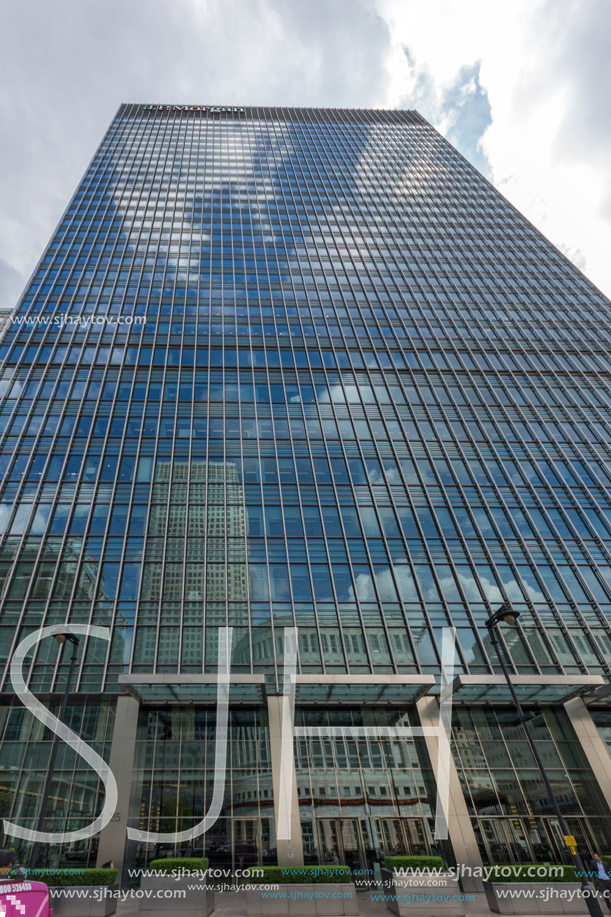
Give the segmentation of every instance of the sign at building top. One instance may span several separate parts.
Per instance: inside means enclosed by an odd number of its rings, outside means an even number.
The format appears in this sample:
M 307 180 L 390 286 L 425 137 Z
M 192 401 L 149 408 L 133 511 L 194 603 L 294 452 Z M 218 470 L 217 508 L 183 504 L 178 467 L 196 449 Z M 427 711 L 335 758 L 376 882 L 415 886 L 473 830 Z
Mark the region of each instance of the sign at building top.
M 143 106 L 143 110 L 148 111 L 195 111 L 215 114 L 218 113 L 236 113 L 245 111 L 244 107 L 214 106 L 192 105 L 148 104 Z

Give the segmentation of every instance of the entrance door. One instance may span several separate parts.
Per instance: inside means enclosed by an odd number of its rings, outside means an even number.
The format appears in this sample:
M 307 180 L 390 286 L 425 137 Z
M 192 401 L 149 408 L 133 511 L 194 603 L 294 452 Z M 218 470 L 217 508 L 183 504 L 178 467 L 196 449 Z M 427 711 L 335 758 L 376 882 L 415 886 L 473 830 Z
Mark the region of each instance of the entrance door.
M 480 848 L 484 862 L 491 864 L 516 863 L 525 863 L 568 862 L 568 857 L 561 828 L 556 818 L 525 817 L 513 818 L 479 818 L 476 828 L 481 832 Z M 569 828 L 577 838 L 579 847 L 583 851 L 593 848 L 591 836 L 585 821 L 581 819 L 570 819 Z
M 319 860 L 320 864 L 329 865 L 338 862 L 343 865 L 347 865 L 353 869 L 366 869 L 366 859 L 361 827 L 357 819 L 322 818 L 317 820 L 318 846 Z
M 425 820 L 420 818 L 380 818 L 372 821 L 376 837 L 375 846 L 379 860 L 382 856 L 397 855 L 430 855 L 435 852 L 432 848 L 429 827 Z

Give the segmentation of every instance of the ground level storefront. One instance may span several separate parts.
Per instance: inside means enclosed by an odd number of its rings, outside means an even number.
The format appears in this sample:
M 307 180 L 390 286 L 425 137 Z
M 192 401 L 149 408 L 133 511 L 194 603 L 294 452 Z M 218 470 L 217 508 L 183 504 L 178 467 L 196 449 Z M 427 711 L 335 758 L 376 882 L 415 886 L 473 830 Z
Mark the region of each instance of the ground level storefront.
M 480 686 L 469 685 L 466 698 L 457 693 L 453 709 L 446 839 L 440 839 L 435 823 L 440 740 L 438 700 L 428 685 L 415 686 L 407 675 L 400 685 L 389 676 L 376 683 L 367 675 L 350 684 L 329 679 L 297 694 L 292 726 L 284 695 L 266 694 L 262 678 L 236 686 L 242 702 L 230 703 L 223 774 L 218 769 L 217 736 L 224 734 L 213 689 L 184 696 L 184 684 L 169 686 L 169 675 L 160 685 L 142 684 L 117 698 L 72 697 L 67 714 L 68 725 L 109 762 L 118 784 L 119 798 L 113 819 L 97 837 L 41 848 L 41 861 L 53 865 L 96 865 L 111 859 L 122 869 L 125 883 L 157 856 L 206 855 L 211 865 L 230 872 L 255 864 L 344 862 L 366 871 L 389 854 L 442 854 L 449 863 L 561 862 L 565 855 L 562 835 L 514 710 L 505 702 L 483 703 Z M 546 703 L 550 691 L 539 683 L 524 699 L 543 760 L 570 828 L 583 851 L 611 852 L 611 759 L 606 742 L 611 726 L 609 708 L 600 685 L 568 686 L 568 698 Z M 1 785 L 1 816 L 21 825 L 33 827 L 53 737 L 19 703 L 9 699 L 2 710 Z M 89 824 L 102 808 L 104 786 L 86 762 L 61 742 L 45 830 L 70 832 Z M 200 826 L 219 788 L 222 796 L 219 816 L 204 833 Z M 127 838 L 127 827 L 141 832 L 140 838 Z

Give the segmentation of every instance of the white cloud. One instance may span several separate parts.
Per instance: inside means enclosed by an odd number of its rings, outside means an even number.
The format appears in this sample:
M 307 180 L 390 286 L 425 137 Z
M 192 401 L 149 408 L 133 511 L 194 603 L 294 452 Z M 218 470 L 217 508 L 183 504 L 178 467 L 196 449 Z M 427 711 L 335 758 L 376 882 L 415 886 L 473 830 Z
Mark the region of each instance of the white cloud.
M 377 6 L 390 26 L 396 63 L 392 91 L 392 104 L 414 105 L 445 134 L 456 141 L 480 169 L 487 160 L 491 180 L 507 198 L 582 269 L 608 295 L 611 291 L 611 175 L 608 164 L 611 151 L 611 123 L 608 117 L 608 98 L 611 87 L 611 56 L 607 53 L 611 30 L 611 6 L 599 0 L 501 0 L 492 4 L 487 0 L 430 0 L 425 4 L 410 0 L 378 0 Z M 489 103 L 490 122 L 480 139 L 481 163 L 469 148 L 470 137 L 453 137 L 457 107 L 445 104 L 470 68 L 477 68 L 478 85 L 471 88 L 472 99 L 480 88 Z M 463 120 L 469 109 L 469 83 L 463 89 Z M 396 50 L 407 48 L 407 71 Z
M 189 103 L 417 108 L 471 159 L 523 213 L 607 292 L 611 292 L 611 175 L 608 167 L 611 139 L 607 102 L 611 81 L 611 57 L 608 53 L 611 6 L 602 0 L 416 0 L 188 0 L 90 0 L 29 1 L 3 5 L 0 15 L 0 114 L 3 131 L 0 152 L 0 191 L 3 203 L 0 219 L 0 305 L 13 304 L 120 102 L 125 101 L 177 101 Z
M 0 122 L 3 126 L 0 148 L 0 254 L 6 283 L 0 286 L 0 305 L 11 306 L 15 302 L 120 103 L 127 101 L 289 106 L 374 107 L 383 103 L 388 81 L 389 29 L 368 0 L 338 0 L 330 5 L 321 0 L 172 0 L 55 0 L 27 0 L 23 3 L 1 5 L 0 23 Z

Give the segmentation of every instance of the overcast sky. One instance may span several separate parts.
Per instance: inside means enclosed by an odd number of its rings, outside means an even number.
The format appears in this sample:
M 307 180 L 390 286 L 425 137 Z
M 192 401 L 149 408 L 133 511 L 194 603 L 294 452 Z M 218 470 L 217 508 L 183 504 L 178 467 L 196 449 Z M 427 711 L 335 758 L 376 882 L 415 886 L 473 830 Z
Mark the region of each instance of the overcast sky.
M 5 0 L 0 6 L 0 307 L 13 306 L 119 104 L 124 101 L 206 104 L 417 108 L 607 294 L 611 295 L 611 7 L 609 0 L 52 0 Z

